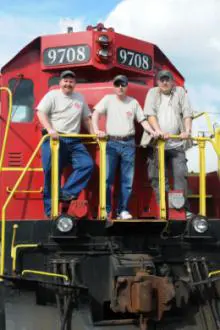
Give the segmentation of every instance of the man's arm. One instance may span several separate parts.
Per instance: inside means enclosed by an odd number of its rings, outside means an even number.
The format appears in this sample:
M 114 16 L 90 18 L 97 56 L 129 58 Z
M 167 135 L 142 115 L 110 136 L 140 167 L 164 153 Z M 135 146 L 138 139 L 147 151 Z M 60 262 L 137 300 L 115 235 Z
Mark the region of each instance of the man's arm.
M 95 134 L 94 129 L 92 123 L 91 117 L 89 116 L 84 118 L 83 119 L 83 124 L 86 129 L 89 133 L 90 134 Z
M 146 131 L 152 135 L 152 136 L 156 138 L 157 137 L 159 137 L 159 135 L 156 130 L 152 129 L 152 128 L 148 122 L 146 121 L 148 120 L 145 120 L 141 122 L 141 124 L 145 131 Z
M 156 116 L 151 115 L 148 117 L 148 121 L 151 126 L 155 131 L 158 137 L 159 136 L 160 136 L 164 138 L 164 139 L 168 139 L 169 138 L 169 134 L 162 131 L 160 127 Z
M 191 136 L 192 128 L 192 117 L 187 117 L 185 118 L 184 119 L 184 133 L 183 131 L 180 135 L 181 138 L 186 139 L 190 137 Z
M 37 111 L 37 115 L 40 122 L 44 129 L 45 128 L 50 136 L 54 139 L 58 139 L 58 137 L 59 137 L 57 132 L 53 128 L 49 120 L 47 115 L 44 113 L 40 111 Z
M 99 130 L 99 126 L 98 124 L 99 118 L 99 114 L 98 110 L 95 109 L 92 115 L 92 121 L 94 132 L 97 136 L 101 138 L 102 137 L 106 136 L 106 133 L 103 131 Z
M 179 86 L 181 104 L 182 108 L 183 120 L 184 126 L 184 130 L 180 135 L 181 137 L 185 139 L 190 137 L 192 128 L 192 122 L 193 112 L 188 95 L 184 88 L 180 87 Z

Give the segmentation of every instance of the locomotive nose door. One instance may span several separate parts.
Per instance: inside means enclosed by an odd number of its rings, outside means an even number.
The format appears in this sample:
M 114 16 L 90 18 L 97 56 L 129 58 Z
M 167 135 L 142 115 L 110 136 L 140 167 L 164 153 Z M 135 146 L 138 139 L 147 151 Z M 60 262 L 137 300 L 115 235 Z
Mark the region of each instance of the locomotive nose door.
M 13 97 L 12 110 L 9 127 L 8 134 L 6 132 L 7 119 L 9 115 L 9 105 L 6 93 L 1 93 L 2 110 L 0 123 L 1 137 L 1 146 L 6 133 L 6 144 L 4 155 L 3 167 L 0 192 L 1 204 L 3 205 L 34 151 L 39 141 L 35 119 L 34 112 L 35 87 L 32 79 L 21 76 L 8 79 L 8 87 L 10 88 Z M 40 154 L 32 162 L 31 168 L 27 172 L 12 198 L 6 211 L 6 218 L 10 220 L 17 219 L 37 219 L 42 218 L 43 209 L 42 206 L 42 193 L 43 179 L 41 167 Z M 32 169 L 38 167 L 37 171 Z

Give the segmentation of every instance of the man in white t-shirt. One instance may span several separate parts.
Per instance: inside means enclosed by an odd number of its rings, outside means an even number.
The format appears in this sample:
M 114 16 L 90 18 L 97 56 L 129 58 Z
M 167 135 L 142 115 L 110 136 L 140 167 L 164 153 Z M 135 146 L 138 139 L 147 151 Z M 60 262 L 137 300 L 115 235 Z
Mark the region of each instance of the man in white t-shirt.
M 60 78 L 59 89 L 49 91 L 41 100 L 36 109 L 39 120 L 43 127 L 45 134 L 49 134 L 54 139 L 59 139 L 59 133 L 64 134 L 79 134 L 82 122 L 90 134 L 94 134 L 91 121 L 91 113 L 82 95 L 73 91 L 76 84 L 76 76 L 74 72 L 67 70 L 61 73 Z M 63 169 L 70 163 L 74 170 L 60 191 L 60 201 L 68 202 L 77 198 L 79 194 L 86 186 L 91 176 L 93 168 L 93 162 L 88 152 L 79 139 L 68 137 L 60 137 L 59 160 L 59 165 L 60 177 Z M 44 172 L 44 206 L 46 215 L 49 217 L 51 212 L 51 163 L 50 140 L 46 139 L 42 146 L 42 160 Z
M 120 161 L 120 175 L 121 185 L 120 194 L 117 211 L 118 218 L 123 219 L 131 219 L 132 215 L 128 211 L 128 204 L 132 189 L 135 159 L 135 129 L 134 122 L 135 120 L 142 125 L 144 129 L 154 136 L 156 136 L 154 130 L 150 127 L 137 100 L 126 95 L 128 86 L 128 78 L 123 75 L 119 75 L 114 78 L 113 82 L 115 94 L 104 96 L 99 103 L 95 105 L 92 118 L 95 134 L 101 137 L 108 135 L 107 152 L 107 163 L 106 192 L 107 198 L 106 205 L 106 209 L 109 219 L 112 208 L 111 201 L 111 191 L 115 176 L 115 171 L 118 164 Z M 98 125 L 99 117 L 102 113 L 106 115 L 106 132 L 100 131 Z
M 185 195 L 185 205 L 187 218 L 191 216 L 187 198 L 187 173 L 188 173 L 186 156 L 185 155 L 185 143 L 184 139 L 188 139 L 191 135 L 192 121 L 193 112 L 186 92 L 184 88 L 175 86 L 173 76 L 171 72 L 166 70 L 161 70 L 157 76 L 157 82 L 158 86 L 150 89 L 146 97 L 144 108 L 144 113 L 153 129 L 162 137 L 166 140 L 165 149 L 166 172 L 170 163 L 174 181 L 174 189 L 183 191 Z M 159 203 L 160 199 L 159 193 L 158 162 L 157 153 L 154 147 L 149 147 L 148 160 L 148 175 L 156 195 L 157 202 Z M 169 139 L 169 135 L 178 135 L 184 140 L 173 140 Z M 167 192 L 169 189 L 168 178 L 166 173 L 166 190 Z M 146 134 L 144 133 L 141 144 L 145 147 L 145 138 Z

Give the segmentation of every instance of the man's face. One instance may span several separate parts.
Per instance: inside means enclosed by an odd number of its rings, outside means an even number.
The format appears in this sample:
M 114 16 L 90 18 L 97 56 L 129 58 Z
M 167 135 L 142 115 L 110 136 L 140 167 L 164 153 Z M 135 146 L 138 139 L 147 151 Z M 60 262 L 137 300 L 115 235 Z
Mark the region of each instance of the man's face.
M 64 94 L 67 95 L 72 94 L 74 90 L 76 83 L 76 79 L 70 76 L 65 76 L 67 77 L 62 78 L 60 81 L 59 85 Z
M 169 78 L 171 77 L 164 77 L 160 78 L 157 82 L 158 86 L 162 92 L 162 93 L 167 94 L 169 94 L 171 91 L 173 87 L 174 83 L 173 79 Z
M 121 80 L 117 81 L 114 83 L 114 87 L 115 93 L 117 96 L 121 97 L 126 95 L 127 91 L 128 84 L 123 81 L 119 81 Z

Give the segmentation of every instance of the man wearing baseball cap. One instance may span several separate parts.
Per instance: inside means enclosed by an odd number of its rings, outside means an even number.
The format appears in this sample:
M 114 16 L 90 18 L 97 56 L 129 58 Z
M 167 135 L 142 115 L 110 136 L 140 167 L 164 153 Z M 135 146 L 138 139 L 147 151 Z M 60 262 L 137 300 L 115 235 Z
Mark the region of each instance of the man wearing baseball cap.
M 59 134 L 69 134 L 74 133 L 79 134 L 82 122 L 90 134 L 94 134 L 92 127 L 90 110 L 81 94 L 74 92 L 76 81 L 76 76 L 74 72 L 69 70 L 64 70 L 60 75 L 59 89 L 55 89 L 48 92 L 42 99 L 36 108 L 39 120 L 43 127 L 45 133 L 50 135 L 54 139 L 59 139 Z M 74 170 L 60 191 L 60 201 L 68 202 L 77 198 L 80 193 L 86 186 L 91 176 L 93 168 L 93 162 L 88 152 L 79 139 L 68 137 L 60 137 L 59 160 L 60 177 L 63 169 L 70 163 Z M 50 140 L 46 139 L 42 146 L 42 160 L 45 178 L 44 183 L 44 206 L 46 215 L 49 217 L 51 212 L 51 163 Z
M 153 129 L 163 138 L 166 140 L 165 151 L 166 171 L 169 165 L 171 165 L 174 182 L 174 190 L 183 190 L 185 197 L 185 203 L 186 215 L 188 218 L 193 214 L 189 211 L 189 207 L 187 197 L 187 172 L 188 174 L 186 155 L 185 157 L 186 141 L 191 135 L 192 121 L 193 113 L 188 96 L 184 88 L 175 86 L 173 74 L 168 70 L 160 70 L 157 75 L 157 83 L 158 87 L 151 88 L 147 94 L 144 107 L 144 113 Z M 151 182 L 156 195 L 157 202 L 159 203 L 160 199 L 159 192 L 158 163 L 157 152 L 154 151 L 155 145 L 148 148 L 148 176 Z M 145 132 L 142 138 L 141 145 L 146 146 L 150 141 Z M 173 140 L 169 139 L 169 135 L 179 135 L 182 140 Z M 166 191 L 169 190 L 168 178 L 166 176 Z
M 126 220 L 131 219 L 132 217 L 128 210 L 128 203 L 131 194 L 134 174 L 135 154 L 135 127 L 134 122 L 136 121 L 142 125 L 144 129 L 154 136 L 155 136 L 155 132 L 149 125 L 137 100 L 127 95 L 128 83 L 128 78 L 123 75 L 117 75 L 113 80 L 114 94 L 106 95 L 95 105 L 92 119 L 95 133 L 98 137 L 102 137 L 108 134 L 107 153 L 107 159 L 106 198 L 106 210 L 108 215 L 108 219 L 110 219 L 112 210 L 111 199 L 111 192 L 114 181 L 116 168 L 120 162 L 120 186 L 121 184 L 120 194 L 117 211 L 118 218 Z M 106 132 L 101 131 L 99 128 L 99 117 L 102 113 L 106 115 Z

